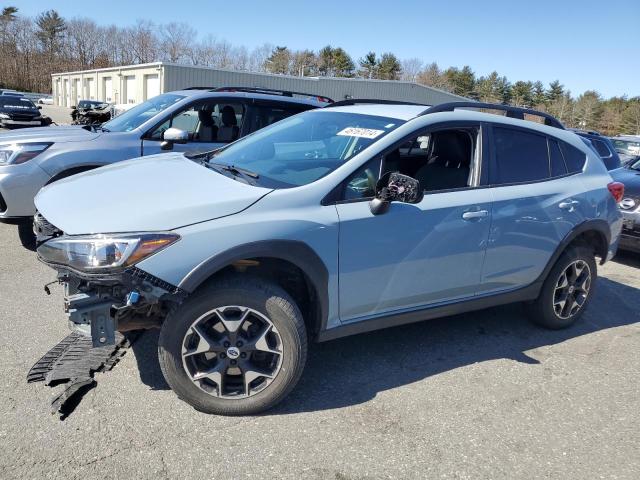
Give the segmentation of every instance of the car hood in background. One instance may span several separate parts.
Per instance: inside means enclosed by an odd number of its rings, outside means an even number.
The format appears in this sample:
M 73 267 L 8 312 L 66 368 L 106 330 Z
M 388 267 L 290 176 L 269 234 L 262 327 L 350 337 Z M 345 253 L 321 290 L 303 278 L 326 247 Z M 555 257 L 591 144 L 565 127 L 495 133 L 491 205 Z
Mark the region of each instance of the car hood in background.
M 58 143 L 80 141 L 88 141 L 99 137 L 103 133 L 90 131 L 80 126 L 53 126 L 51 127 L 37 127 L 0 133 L 0 144 L 30 142 L 53 142 Z
M 625 186 L 625 196 L 628 194 L 636 196 L 640 196 L 640 171 L 628 169 L 629 168 L 619 168 L 609 172 L 614 180 L 623 183 Z
M 58 181 L 42 189 L 35 199 L 36 208 L 51 223 L 68 234 L 114 233 L 170 230 L 183 226 L 233 214 L 245 209 L 273 190 L 248 185 L 223 175 L 185 158 L 181 153 L 165 153 L 117 163 Z

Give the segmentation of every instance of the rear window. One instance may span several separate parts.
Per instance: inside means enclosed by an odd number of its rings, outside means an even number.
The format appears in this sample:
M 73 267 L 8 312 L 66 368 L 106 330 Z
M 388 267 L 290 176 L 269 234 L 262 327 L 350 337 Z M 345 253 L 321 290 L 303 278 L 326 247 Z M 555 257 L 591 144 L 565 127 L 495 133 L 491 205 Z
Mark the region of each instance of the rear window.
M 493 127 L 495 152 L 496 170 L 492 176 L 492 184 L 506 184 L 528 182 L 546 179 L 550 176 L 549 157 L 547 140 L 545 136 L 507 128 Z
M 607 146 L 603 141 L 595 139 L 591 139 L 591 141 L 595 149 L 599 155 L 603 158 L 610 157 L 612 154 Z
M 580 150 L 566 143 L 562 142 L 561 141 L 560 145 L 563 156 L 569 173 L 574 173 L 582 171 L 586 160 L 586 154 Z

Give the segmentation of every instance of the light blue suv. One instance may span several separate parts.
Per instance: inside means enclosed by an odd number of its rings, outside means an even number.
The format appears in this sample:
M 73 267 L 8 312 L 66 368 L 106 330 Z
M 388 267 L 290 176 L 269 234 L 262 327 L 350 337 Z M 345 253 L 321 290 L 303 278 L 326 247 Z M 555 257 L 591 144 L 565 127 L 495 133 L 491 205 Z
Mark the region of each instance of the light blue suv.
M 54 268 L 66 289 L 66 305 L 72 328 L 91 336 L 96 347 L 114 342 L 115 330 L 160 326 L 159 357 L 166 380 L 180 398 L 202 411 L 220 414 L 254 414 L 273 406 L 291 391 L 304 369 L 308 340 L 325 341 L 348 335 L 513 302 L 524 302 L 534 321 L 549 328 L 567 328 L 583 313 L 593 295 L 597 272 L 595 256 L 603 263 L 614 255 L 623 222 L 616 202 L 622 198 L 623 186 L 614 182 L 595 152 L 552 117 L 539 112 L 503 106 L 463 102 L 430 107 L 350 100 L 290 117 L 217 151 L 194 159 L 179 152 L 128 161 L 65 179 L 43 189 L 36 198 L 39 259 Z M 472 111 L 468 108 L 507 110 L 507 116 Z M 544 124 L 523 119 L 537 114 Z

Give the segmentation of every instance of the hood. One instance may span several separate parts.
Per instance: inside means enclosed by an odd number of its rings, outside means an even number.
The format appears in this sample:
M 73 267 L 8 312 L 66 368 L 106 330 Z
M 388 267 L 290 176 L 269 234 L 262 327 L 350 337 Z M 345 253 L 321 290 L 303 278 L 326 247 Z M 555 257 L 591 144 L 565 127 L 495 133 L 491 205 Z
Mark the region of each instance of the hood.
M 627 194 L 636 196 L 640 196 L 640 171 L 623 168 L 619 168 L 609 172 L 614 180 L 623 183 L 625 186 L 625 197 Z
M 57 143 L 94 140 L 104 133 L 100 132 L 95 132 L 84 129 L 82 126 L 52 126 L 50 127 L 37 127 L 0 133 L 0 144 L 23 142 L 53 142 Z
M 0 113 L 13 114 L 19 114 L 36 116 L 40 115 L 40 111 L 37 107 L 30 108 L 32 107 L 20 107 L 8 105 L 0 106 Z
M 35 199 L 37 210 L 51 223 L 68 234 L 114 233 L 170 230 L 187 225 L 234 214 L 247 208 L 273 190 L 248 185 L 232 179 L 185 158 L 181 153 L 166 153 L 117 163 L 58 181 L 42 189 Z

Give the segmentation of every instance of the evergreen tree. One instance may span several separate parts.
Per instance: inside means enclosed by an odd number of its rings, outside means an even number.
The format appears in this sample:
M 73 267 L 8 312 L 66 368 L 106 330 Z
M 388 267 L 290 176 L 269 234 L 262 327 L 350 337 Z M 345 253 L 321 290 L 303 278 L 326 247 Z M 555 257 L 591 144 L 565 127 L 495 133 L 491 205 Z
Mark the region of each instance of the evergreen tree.
M 544 105 L 547 99 L 543 83 L 540 81 L 533 82 L 532 102 L 534 106 Z
M 267 59 L 265 64 L 267 71 L 271 73 L 282 74 L 288 74 L 290 70 L 291 57 L 291 53 L 287 47 L 276 46 L 269 57 Z
M 546 94 L 547 98 L 547 101 L 551 103 L 556 102 L 563 96 L 564 92 L 563 85 L 560 84 L 559 80 L 555 80 L 549 84 L 549 88 Z
M 464 66 L 461 71 L 453 66 L 445 71 L 445 76 L 448 82 L 452 87 L 453 93 L 459 95 L 467 97 L 471 96 L 475 90 L 475 75 L 469 66 Z
M 369 79 L 377 77 L 377 73 L 378 61 L 375 52 L 371 51 L 359 60 L 360 68 L 359 74 L 364 78 L 368 78 Z
M 377 78 L 387 80 L 398 80 L 402 71 L 400 62 L 394 54 L 390 53 L 383 53 L 378 63 L 377 68 Z
M 533 91 L 533 87 L 532 82 L 518 81 L 513 84 L 513 86 L 511 89 L 511 103 L 517 106 L 529 107 L 532 105 Z
M 36 25 L 38 29 L 36 33 L 37 38 L 40 40 L 44 50 L 51 54 L 55 53 L 58 49 L 64 33 L 66 29 L 66 25 L 64 19 L 54 10 L 49 10 L 39 15 L 36 19 Z

